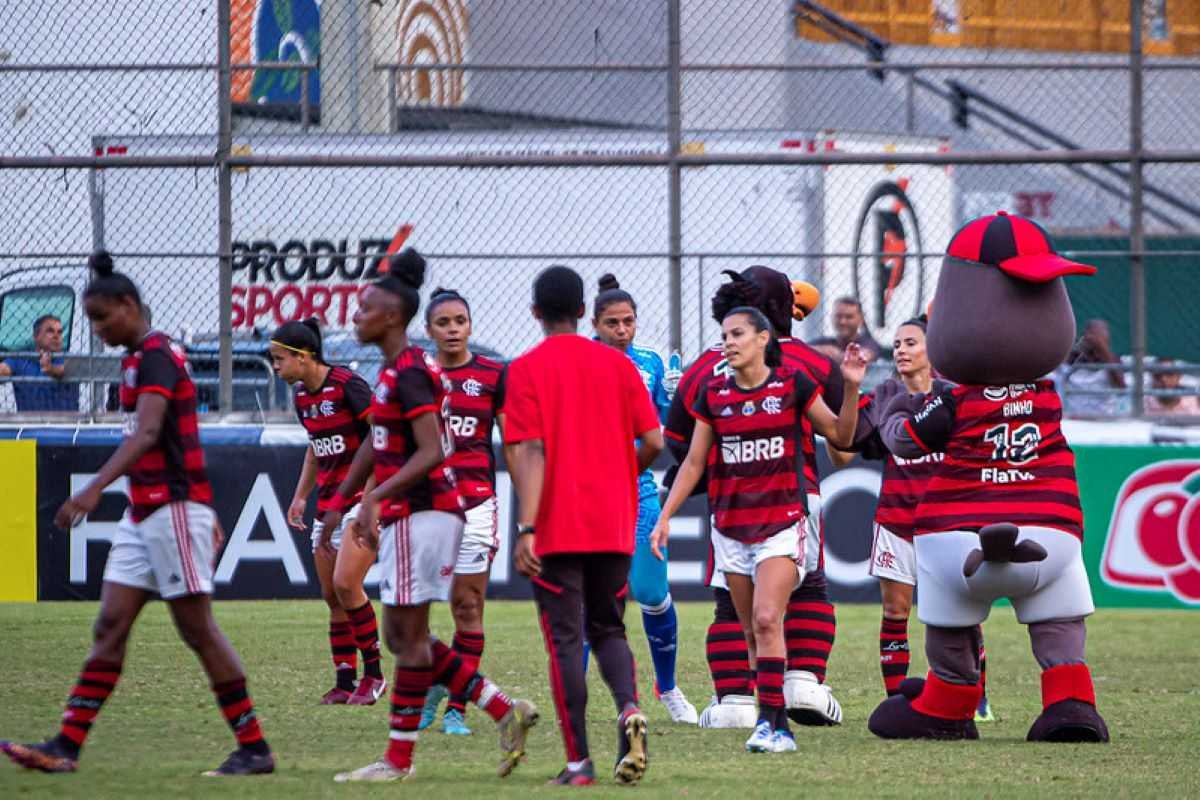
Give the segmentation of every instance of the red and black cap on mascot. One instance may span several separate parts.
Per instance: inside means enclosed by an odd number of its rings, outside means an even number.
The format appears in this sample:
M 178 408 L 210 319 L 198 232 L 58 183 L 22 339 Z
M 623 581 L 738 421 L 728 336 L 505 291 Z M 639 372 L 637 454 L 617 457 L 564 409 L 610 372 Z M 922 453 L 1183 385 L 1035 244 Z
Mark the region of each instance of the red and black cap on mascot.
M 1082 555 L 1082 520 L 1072 452 L 1061 431 L 1062 404 L 1052 382 L 1042 378 L 1064 361 L 1075 338 L 1074 317 L 1062 276 L 1094 274 L 1095 268 L 1057 256 L 1045 231 L 1030 220 L 1002 213 L 968 222 L 952 239 L 939 277 L 927 331 L 927 348 L 934 370 L 959 385 L 929 397 L 899 396 L 884 412 L 881 437 L 894 455 L 913 458 L 942 449 L 946 456 L 918 505 L 915 542 L 920 592 L 919 617 L 927 626 L 926 649 L 930 670 L 926 678 L 905 680 L 900 692 L 877 707 L 869 721 L 871 731 L 884 738 L 977 739 L 973 717 L 982 692 L 979 669 L 980 626 L 997 598 L 1009 597 L 1019 621 L 1028 626 L 1033 652 L 1040 666 L 1043 710 L 1027 734 L 1030 741 L 1108 741 L 1107 725 L 1096 710 L 1093 683 L 1085 659 L 1085 618 L 1095 611 Z

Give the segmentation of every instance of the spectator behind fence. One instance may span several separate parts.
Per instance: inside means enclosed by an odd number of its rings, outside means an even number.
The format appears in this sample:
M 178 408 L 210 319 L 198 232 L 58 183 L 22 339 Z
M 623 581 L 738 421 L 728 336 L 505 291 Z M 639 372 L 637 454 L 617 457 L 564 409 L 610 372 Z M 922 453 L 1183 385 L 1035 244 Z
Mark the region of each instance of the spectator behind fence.
M 1189 415 L 1200 416 L 1200 399 L 1196 394 L 1184 395 L 1164 395 L 1158 396 L 1147 394 L 1145 398 L 1145 411 L 1149 414 L 1172 415 Z M 1153 372 L 1151 384 L 1154 390 L 1181 390 L 1182 386 L 1182 373 L 1177 371 Z M 1175 358 L 1158 358 L 1156 364 L 1162 366 L 1177 364 Z
M 1087 415 L 1109 415 L 1129 412 L 1128 397 L 1123 395 L 1104 394 L 1103 390 L 1124 389 L 1127 385 L 1120 359 L 1112 350 L 1109 324 L 1104 319 L 1094 318 L 1085 322 L 1082 334 L 1068 355 L 1066 362 L 1065 392 L 1068 398 L 1067 409 L 1069 413 Z M 1107 369 L 1100 366 L 1106 364 L 1118 365 Z M 1087 394 L 1097 391 L 1103 392 L 1098 394 Z
M 864 325 L 864 316 L 861 304 L 857 299 L 845 295 L 835 301 L 833 316 L 835 335 L 815 339 L 810 343 L 814 348 L 840 363 L 846 348 L 851 342 L 859 345 L 868 361 L 873 361 L 882 355 L 884 349 L 871 335 Z
M 66 372 L 61 354 L 63 350 L 63 326 L 60 319 L 53 315 L 48 314 L 40 317 L 34 322 L 33 331 L 34 349 L 40 354 L 38 359 L 19 357 L 12 357 L 0 362 L 0 376 L 49 377 L 53 382 L 13 382 L 13 391 L 18 411 L 79 411 L 79 384 L 62 382 Z

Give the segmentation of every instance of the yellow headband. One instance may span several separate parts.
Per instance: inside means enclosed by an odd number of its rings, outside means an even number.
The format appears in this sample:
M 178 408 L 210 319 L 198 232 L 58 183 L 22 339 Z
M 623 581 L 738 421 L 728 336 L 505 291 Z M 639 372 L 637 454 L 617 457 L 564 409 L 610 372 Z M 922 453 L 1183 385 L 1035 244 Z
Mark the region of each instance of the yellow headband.
M 315 351 L 299 348 L 286 344 L 274 339 L 270 339 L 268 343 L 285 349 L 294 352 L 311 356 L 315 356 Z

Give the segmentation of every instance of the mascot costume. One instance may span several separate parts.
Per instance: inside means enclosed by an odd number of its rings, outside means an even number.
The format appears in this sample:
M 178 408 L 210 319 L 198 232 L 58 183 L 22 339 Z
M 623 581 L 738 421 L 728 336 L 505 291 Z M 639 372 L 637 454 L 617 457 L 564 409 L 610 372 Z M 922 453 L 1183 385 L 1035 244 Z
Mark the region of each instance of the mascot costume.
M 926 626 L 927 678 L 905 680 L 898 693 L 878 706 L 869 720 L 870 731 L 883 738 L 977 739 L 973 718 L 982 690 L 979 668 L 980 628 L 996 599 L 1009 597 L 1019 622 L 1028 626 L 1033 653 L 1041 669 L 1042 712 L 1027 734 L 1030 741 L 1107 742 L 1106 724 L 1096 709 L 1093 682 L 1085 660 L 1085 618 L 1095 611 L 1082 555 L 1082 520 L 1072 452 L 1061 430 L 1062 404 L 1052 382 L 1041 378 L 1062 364 L 1075 338 L 1074 317 L 1062 276 L 1094 274 L 1095 269 L 1055 255 L 1046 232 L 1030 221 L 1002 212 L 967 223 L 952 239 L 939 278 L 928 324 L 927 349 L 935 371 L 957 385 L 925 397 L 902 395 L 891 400 L 880 421 L 882 442 L 896 456 L 913 458 L 938 450 L 946 456 L 918 505 L 916 529 L 920 619 Z

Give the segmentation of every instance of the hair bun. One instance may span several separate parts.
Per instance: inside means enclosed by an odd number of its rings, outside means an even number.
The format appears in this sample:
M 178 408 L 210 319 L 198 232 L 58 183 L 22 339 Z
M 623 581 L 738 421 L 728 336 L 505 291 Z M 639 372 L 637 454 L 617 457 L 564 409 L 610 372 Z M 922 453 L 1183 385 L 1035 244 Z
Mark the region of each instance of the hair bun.
M 409 247 L 390 257 L 388 264 L 388 274 L 394 277 L 402 283 L 414 289 L 419 289 L 423 283 L 426 269 L 426 260 L 413 248 Z
M 606 291 L 619 289 L 620 285 L 618 279 L 611 273 L 606 273 L 598 279 L 598 288 L 601 292 Z
M 101 249 L 94 252 L 88 259 L 88 267 L 99 277 L 107 277 L 115 273 L 115 266 L 111 255 L 107 250 Z

